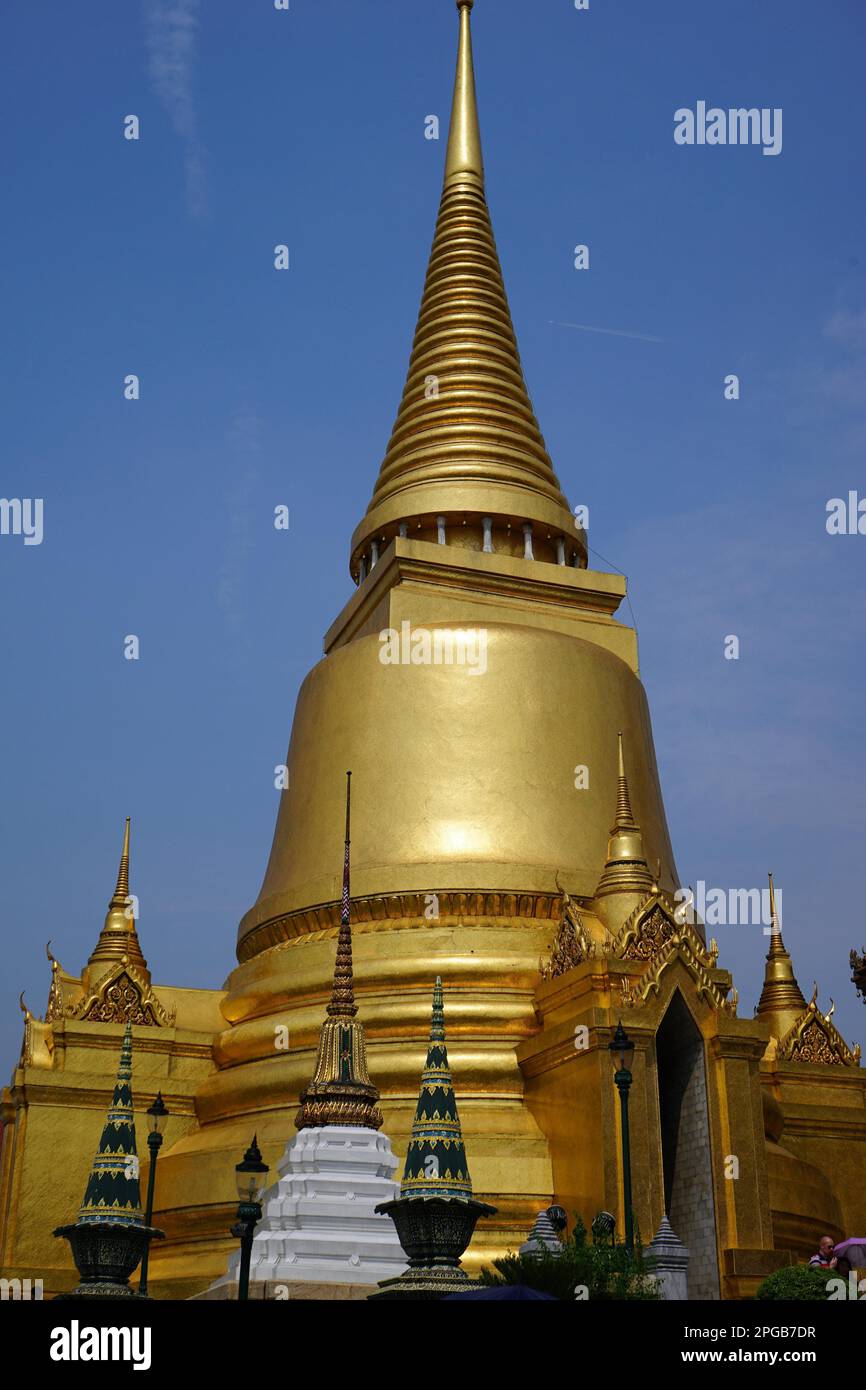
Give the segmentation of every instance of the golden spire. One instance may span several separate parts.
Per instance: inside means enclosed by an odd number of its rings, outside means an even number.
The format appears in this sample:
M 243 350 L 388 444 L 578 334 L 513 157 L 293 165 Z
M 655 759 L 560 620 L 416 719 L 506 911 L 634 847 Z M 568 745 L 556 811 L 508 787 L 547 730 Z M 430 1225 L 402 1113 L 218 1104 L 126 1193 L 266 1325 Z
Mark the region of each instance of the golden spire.
M 368 1072 L 364 1026 L 356 1020 L 357 1008 L 354 997 L 350 916 L 350 814 L 351 772 L 346 773 L 346 819 L 340 925 L 331 1001 L 320 1034 L 315 1072 L 309 1084 L 301 1094 L 295 1124 L 298 1129 L 337 1125 L 379 1129 L 384 1121 L 378 1106 L 379 1093 L 372 1083 Z
M 773 876 L 770 872 L 769 881 L 771 927 L 770 944 L 766 959 L 764 984 L 756 1011 L 758 1017 L 769 1018 L 774 1036 L 783 1038 L 802 1015 L 807 1006 L 795 975 L 791 958 L 783 942 L 776 906 Z
M 406 383 L 393 432 L 368 510 L 352 539 L 351 572 L 358 579 L 363 558 L 377 554 L 405 526 L 409 537 L 436 541 L 444 533 L 481 551 L 485 522 L 490 529 L 493 549 L 524 555 L 523 526 L 531 526 L 533 558 L 556 562 L 561 547 L 564 562 L 586 563 L 585 543 L 558 482 L 527 392 L 487 205 L 475 89 L 469 0 L 459 0 L 460 39 L 443 193 Z
M 477 181 L 480 186 L 484 186 L 484 169 L 476 95 L 470 17 L 473 0 L 458 0 L 460 15 L 460 33 L 456 76 L 445 170 L 445 187 L 455 180 Z
M 136 967 L 149 979 L 146 961 L 142 953 L 136 930 L 134 910 L 129 889 L 130 818 L 126 817 L 122 851 L 115 890 L 110 901 L 105 923 L 93 952 L 88 961 L 88 967 L 124 960 Z
M 776 908 L 773 873 L 768 874 L 769 884 L 769 899 L 771 922 L 771 939 L 768 954 L 768 960 L 772 958 L 787 957 L 790 961 L 790 957 L 785 949 L 781 933 L 780 922 Z
M 632 811 L 624 763 L 623 740 L 622 732 L 618 732 L 618 788 L 616 818 L 613 830 L 637 830 Z
M 130 832 L 130 817 L 126 817 L 122 851 L 115 891 L 110 903 L 110 907 L 126 907 L 129 896 L 129 854 Z
M 616 816 L 610 832 L 606 865 L 596 893 L 597 898 L 622 892 L 644 895 L 653 889 L 653 878 L 646 859 L 640 829 L 633 815 L 624 761 L 623 736 L 621 731 L 618 735 L 618 772 Z

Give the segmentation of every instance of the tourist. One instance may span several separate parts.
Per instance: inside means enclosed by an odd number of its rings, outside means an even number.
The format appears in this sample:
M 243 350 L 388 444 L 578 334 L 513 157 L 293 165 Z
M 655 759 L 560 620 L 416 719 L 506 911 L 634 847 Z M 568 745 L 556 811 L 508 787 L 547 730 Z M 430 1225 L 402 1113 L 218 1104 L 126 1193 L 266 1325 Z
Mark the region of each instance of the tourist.
M 834 1254 L 835 1241 L 829 1236 L 825 1235 L 820 1238 L 817 1252 L 811 1258 L 809 1262 L 811 1267 L 835 1269 L 837 1265 L 837 1260 Z

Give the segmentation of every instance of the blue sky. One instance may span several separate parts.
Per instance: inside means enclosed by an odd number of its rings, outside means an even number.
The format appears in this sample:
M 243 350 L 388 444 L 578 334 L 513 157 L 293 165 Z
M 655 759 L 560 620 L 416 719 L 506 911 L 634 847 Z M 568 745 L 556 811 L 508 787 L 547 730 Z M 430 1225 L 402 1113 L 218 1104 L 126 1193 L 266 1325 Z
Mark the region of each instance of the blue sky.
M 46 938 L 66 968 L 78 972 L 98 935 L 114 880 L 124 815 L 133 815 L 133 888 L 141 899 L 140 934 L 156 980 L 219 986 L 232 967 L 237 921 L 257 895 L 277 811 L 272 768 L 284 758 L 296 691 L 349 592 L 348 540 L 368 501 L 400 396 L 439 196 L 445 144 L 424 140 L 425 116 L 449 112 L 456 34 L 451 0 L 292 0 L 288 14 L 264 0 L 42 2 L 5 15 L 2 298 L 5 307 L 3 496 L 45 498 L 44 544 L 0 536 L 3 768 L 0 835 L 4 964 L 0 986 L 0 1072 L 8 1076 L 20 1047 L 19 990 L 40 1013 L 47 991 Z M 866 1014 L 849 981 L 848 950 L 864 945 L 864 725 L 866 536 L 827 536 L 826 501 L 866 487 L 866 285 L 861 76 L 866 17 L 861 2 L 593 0 L 584 14 L 568 0 L 477 0 L 473 20 L 489 196 L 529 388 L 567 495 L 590 506 L 594 564 L 628 573 L 671 831 L 683 881 L 761 887 L 770 868 L 783 888 L 785 935 L 807 998 L 815 978 L 848 1040 L 866 1042 Z M 783 151 L 674 144 L 674 110 L 697 103 L 783 108 Z M 715 930 L 748 1017 L 760 989 L 766 940 L 754 926 Z M 291 271 L 273 271 L 275 243 L 291 246 Z M 574 244 L 590 245 L 591 271 L 573 270 Z M 126 374 L 140 374 L 141 400 L 123 401 Z M 141 660 L 123 660 L 125 634 L 141 637 Z M 272 529 L 278 502 L 292 512 L 288 535 Z M 140 116 L 141 140 L 123 140 L 123 117 Z M 724 401 L 723 379 L 740 375 L 741 400 Z M 725 635 L 740 636 L 740 660 L 723 660 Z

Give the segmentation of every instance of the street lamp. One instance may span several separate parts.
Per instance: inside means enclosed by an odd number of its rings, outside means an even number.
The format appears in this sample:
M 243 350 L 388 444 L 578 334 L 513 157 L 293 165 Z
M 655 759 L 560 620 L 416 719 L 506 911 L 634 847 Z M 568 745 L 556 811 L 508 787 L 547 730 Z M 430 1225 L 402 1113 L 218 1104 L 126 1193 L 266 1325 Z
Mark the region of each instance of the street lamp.
M 631 1180 L 628 1095 L 632 1080 L 631 1066 L 635 1049 L 634 1044 L 627 1035 L 620 1019 L 609 1047 L 615 1074 L 614 1079 L 619 1092 L 621 1112 L 624 1208 L 625 1212 L 625 1241 L 627 1249 L 631 1252 L 634 1243 Z
M 145 1224 L 150 1227 L 152 1220 L 156 1164 L 159 1150 L 163 1141 L 163 1134 L 169 1112 L 159 1091 L 155 1100 L 146 1112 L 149 1118 L 149 1131 L 147 1139 L 150 1159 L 149 1167 Z M 141 1297 L 147 1296 L 149 1244 L 146 1244 L 142 1258 L 138 1293 Z
M 262 1215 L 261 1198 L 265 1189 L 268 1166 L 264 1163 L 255 1136 L 242 1161 L 235 1168 L 237 1188 L 240 1201 L 237 1214 L 237 1222 L 231 1229 L 231 1233 L 241 1240 L 241 1257 L 238 1290 L 238 1300 L 247 1300 L 249 1295 L 249 1277 L 254 1230 Z

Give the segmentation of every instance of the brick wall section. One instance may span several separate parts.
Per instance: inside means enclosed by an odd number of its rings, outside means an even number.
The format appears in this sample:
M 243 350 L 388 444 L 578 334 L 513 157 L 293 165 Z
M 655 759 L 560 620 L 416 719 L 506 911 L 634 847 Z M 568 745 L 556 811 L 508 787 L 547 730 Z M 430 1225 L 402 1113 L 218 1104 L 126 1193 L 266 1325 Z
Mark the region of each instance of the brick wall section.
M 674 1232 L 689 1250 L 688 1291 L 690 1299 L 720 1299 L 704 1054 L 701 1036 L 677 995 L 658 1033 L 657 1046 L 660 1103 L 668 1216 Z

